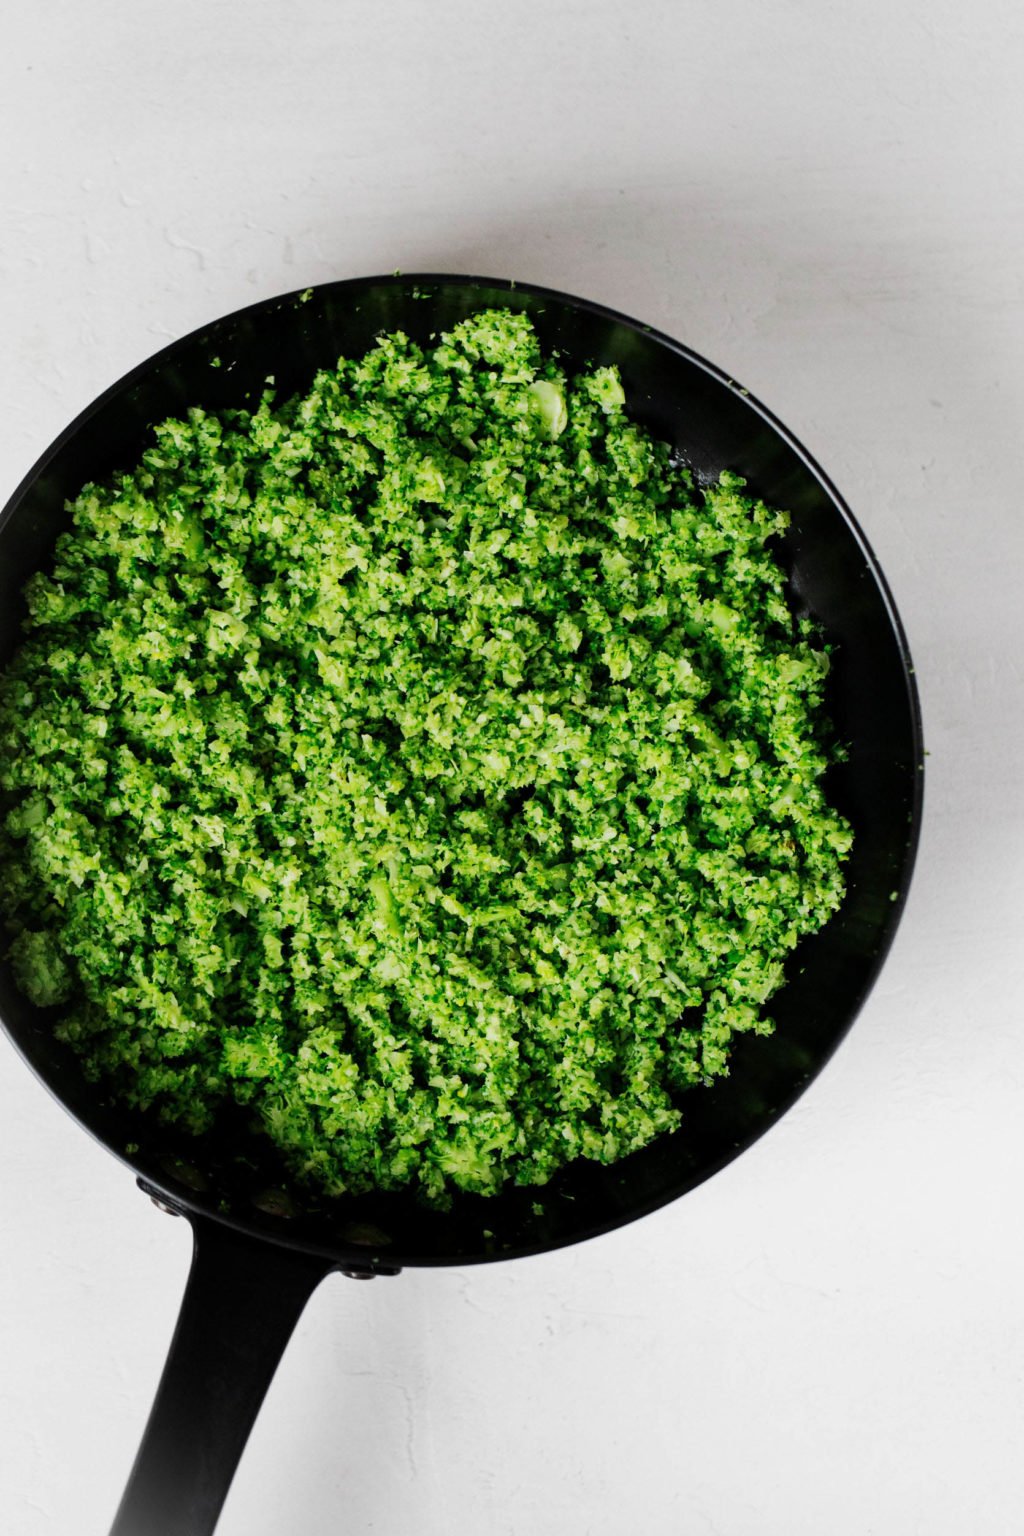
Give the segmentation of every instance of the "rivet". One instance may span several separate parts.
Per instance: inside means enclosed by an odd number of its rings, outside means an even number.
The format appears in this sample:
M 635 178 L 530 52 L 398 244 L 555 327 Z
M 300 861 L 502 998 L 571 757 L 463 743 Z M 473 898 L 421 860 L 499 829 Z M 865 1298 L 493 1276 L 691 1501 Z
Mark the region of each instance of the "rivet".
M 166 1214 L 177 1217 L 181 1215 L 180 1211 L 162 1200 L 156 1196 L 150 1196 L 152 1202 L 157 1209 Z

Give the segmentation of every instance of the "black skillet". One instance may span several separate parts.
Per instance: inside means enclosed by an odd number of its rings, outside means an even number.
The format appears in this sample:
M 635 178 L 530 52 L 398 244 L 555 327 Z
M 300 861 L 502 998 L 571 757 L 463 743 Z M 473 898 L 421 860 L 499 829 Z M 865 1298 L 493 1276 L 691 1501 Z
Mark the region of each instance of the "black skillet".
M 0 665 L 18 643 L 22 582 L 44 563 L 67 518 L 63 503 L 85 483 L 135 463 L 154 423 L 197 403 L 213 409 L 256 400 L 272 374 L 280 399 L 306 386 L 316 369 L 367 349 L 381 331 L 401 329 L 420 341 L 488 304 L 527 311 L 547 348 L 558 349 L 570 370 L 589 362 L 619 365 L 633 415 L 677 448 L 701 478 L 738 470 L 755 493 L 794 514 L 782 551 L 797 606 L 814 614 L 834 647 L 829 706 L 850 758 L 831 775 L 831 796 L 856 829 L 845 903 L 837 916 L 794 955 L 785 987 L 771 1005 L 778 1033 L 741 1041 L 728 1080 L 686 1096 L 683 1128 L 609 1169 L 583 1163 L 568 1169 L 541 1192 L 511 1188 L 495 1198 L 464 1196 L 442 1214 L 395 1195 L 320 1203 L 291 1185 L 269 1151 L 241 1125 L 228 1122 L 200 1142 L 127 1112 L 82 1078 L 75 1061 L 52 1038 L 50 1014 L 29 1005 L 0 966 L 0 1014 L 15 1045 L 64 1107 L 132 1170 L 157 1203 L 188 1218 L 194 1231 L 194 1261 L 170 1355 L 112 1536 L 210 1536 L 269 1381 L 306 1300 L 332 1269 L 359 1277 L 397 1273 L 403 1265 L 463 1265 L 535 1254 L 609 1231 L 674 1200 L 726 1165 L 773 1124 L 826 1062 L 864 1001 L 894 935 L 910 880 L 922 803 L 922 738 L 913 670 L 897 613 L 875 559 L 842 499 L 797 441 L 734 381 L 672 340 L 601 306 L 538 288 L 495 280 L 445 276 L 395 277 L 337 282 L 252 306 L 178 340 L 111 387 L 69 426 L 24 479 L 0 517 Z

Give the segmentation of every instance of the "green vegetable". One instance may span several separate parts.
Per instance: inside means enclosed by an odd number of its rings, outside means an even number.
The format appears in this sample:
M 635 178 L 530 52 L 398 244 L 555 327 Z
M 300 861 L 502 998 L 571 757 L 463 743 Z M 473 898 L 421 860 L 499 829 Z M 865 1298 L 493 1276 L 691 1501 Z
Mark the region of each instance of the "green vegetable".
M 50 569 L 29 581 L 26 639 L 0 682 L 0 874 L 15 977 L 35 1003 L 62 1006 L 55 1028 L 125 1100 L 200 1132 L 226 1099 L 247 1104 L 297 1174 L 334 1192 L 415 1185 L 436 1201 L 458 1188 L 491 1193 L 507 1179 L 536 1185 L 579 1156 L 609 1163 L 679 1125 L 683 1090 L 723 1074 L 734 1034 L 772 1030 L 763 1006 L 783 981 L 785 957 L 839 907 L 851 831 L 822 795 L 832 751 L 821 699 L 828 658 L 809 622 L 793 618 L 771 544 L 787 515 L 746 497 L 735 475 L 700 491 L 667 448 L 630 422 L 617 372 L 599 367 L 567 380 L 519 313 L 477 313 L 424 351 L 397 333 L 282 406 L 164 421 L 133 471 L 80 493 Z

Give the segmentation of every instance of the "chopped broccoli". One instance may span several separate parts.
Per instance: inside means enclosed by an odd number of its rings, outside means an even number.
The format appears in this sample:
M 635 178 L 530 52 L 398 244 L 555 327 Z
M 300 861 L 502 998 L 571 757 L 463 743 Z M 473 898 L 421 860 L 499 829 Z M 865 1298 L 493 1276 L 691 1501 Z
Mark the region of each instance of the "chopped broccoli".
M 47 1007 L 64 1002 L 70 994 L 71 976 L 57 942 L 52 933 L 22 929 L 10 946 L 10 958 L 15 979 L 21 991 L 36 1005 Z
M 475 314 L 424 349 L 398 333 L 318 376 L 301 399 L 161 422 L 135 469 L 81 491 L 49 568 L 28 582 L 26 639 L 0 681 L 0 896 L 16 981 L 36 1004 L 64 1004 L 56 1029 L 127 1102 L 200 1132 L 228 1099 L 249 1104 L 296 1174 L 334 1193 L 411 1185 L 436 1202 L 456 1188 L 491 1193 L 508 1180 L 539 1186 L 573 1158 L 612 1162 L 680 1124 L 683 1090 L 725 1073 L 734 1035 L 772 1029 L 764 1007 L 781 983 L 786 955 L 839 908 L 851 830 L 824 798 L 823 775 L 836 754 L 822 707 L 828 657 L 811 623 L 793 617 L 771 543 L 788 518 L 747 495 L 736 475 L 699 490 L 669 448 L 631 422 L 618 372 L 603 366 L 568 379 L 542 351 L 527 317 L 498 309 Z

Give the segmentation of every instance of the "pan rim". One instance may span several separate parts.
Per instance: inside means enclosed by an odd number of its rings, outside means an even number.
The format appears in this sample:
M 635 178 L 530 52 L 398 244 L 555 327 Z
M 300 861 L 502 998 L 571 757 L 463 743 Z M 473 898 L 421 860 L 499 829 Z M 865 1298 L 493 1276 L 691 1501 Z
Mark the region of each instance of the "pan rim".
M 492 293 L 517 292 L 613 323 L 655 342 L 730 391 L 786 445 L 818 484 L 845 524 L 876 587 L 898 651 L 914 765 L 906 839 L 902 845 L 899 879 L 874 952 L 843 1022 L 806 1077 L 781 1099 L 768 1119 L 736 1145 L 671 1186 L 581 1230 L 551 1239 L 513 1244 L 487 1252 L 443 1256 L 402 1252 L 398 1246 L 375 1250 L 345 1244 L 325 1245 L 288 1229 L 284 1221 L 269 1231 L 262 1222 L 219 1210 L 173 1182 L 164 1183 L 149 1166 L 141 1168 L 125 1150 L 79 1116 L 27 1054 L 15 1032 L 0 1015 L 5 1034 L 38 1081 L 74 1121 L 134 1174 L 142 1187 L 183 1214 L 215 1221 L 248 1238 L 335 1260 L 342 1267 L 351 1260 L 366 1267 L 461 1267 L 535 1256 L 597 1237 L 653 1213 L 709 1180 L 755 1144 L 789 1111 L 827 1064 L 862 1010 L 889 954 L 906 905 L 918 853 L 924 797 L 924 735 L 919 693 L 907 636 L 888 583 L 871 546 L 847 502 L 813 456 L 775 414 L 731 375 L 670 335 L 602 303 L 529 282 L 477 274 L 392 272 L 388 274 L 332 280 L 264 298 L 216 317 L 178 337 L 128 370 L 86 405 L 37 458 L 0 510 L 0 537 L 13 514 L 63 449 L 99 412 L 167 362 L 220 329 L 267 311 L 302 304 L 309 295 L 388 287 L 475 288 Z

